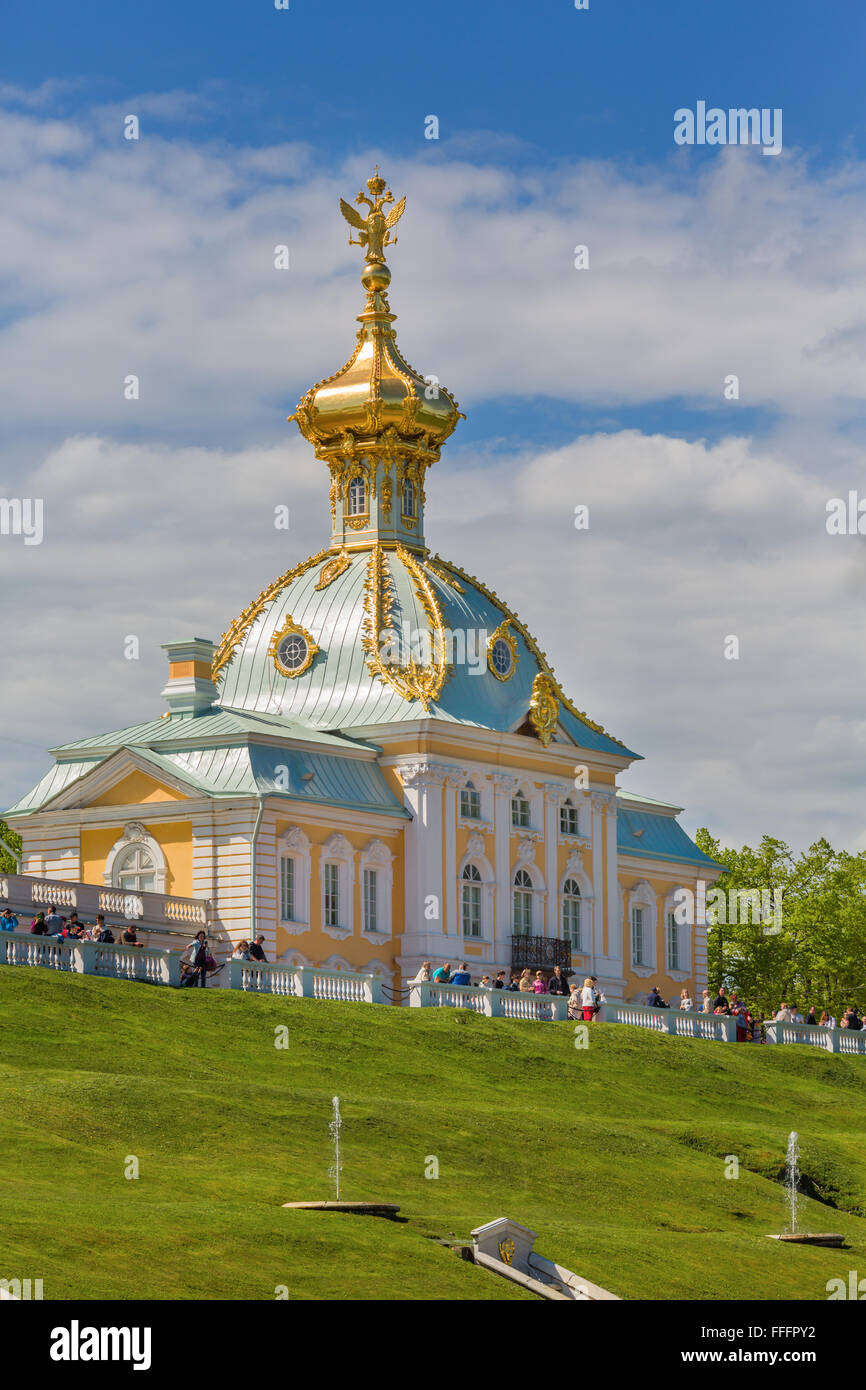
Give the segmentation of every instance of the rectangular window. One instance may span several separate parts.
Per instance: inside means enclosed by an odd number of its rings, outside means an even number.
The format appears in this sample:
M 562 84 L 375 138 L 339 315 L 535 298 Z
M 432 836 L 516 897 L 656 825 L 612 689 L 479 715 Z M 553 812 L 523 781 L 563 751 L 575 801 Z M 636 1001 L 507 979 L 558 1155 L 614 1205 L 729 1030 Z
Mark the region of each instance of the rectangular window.
M 532 929 L 532 893 L 518 890 L 513 893 L 513 931 L 515 935 L 531 935 Z
M 339 866 L 335 863 L 325 863 L 324 868 L 324 926 L 335 927 L 340 926 L 339 917 L 340 912 L 339 895 Z
M 462 910 L 463 932 L 465 936 L 480 937 L 481 933 L 481 888 L 474 884 L 464 883 L 462 889 Z
M 674 913 L 670 913 L 668 917 L 668 932 L 667 967 L 669 971 L 678 971 L 680 968 L 679 926 L 676 921 Z
M 378 877 L 377 870 L 365 869 L 363 879 L 363 910 L 364 930 L 368 932 L 374 932 L 378 930 L 377 899 L 377 883 Z
M 480 793 L 473 788 L 462 788 L 460 796 L 460 814 L 465 819 L 480 819 L 481 814 L 480 801 Z
M 570 943 L 575 950 L 580 951 L 580 901 L 567 897 L 563 900 L 562 931 L 563 940 Z
M 282 921 L 295 921 L 295 860 L 290 857 L 281 857 L 280 864 L 280 917 Z
M 530 824 L 530 808 L 529 803 L 523 796 L 518 796 L 512 799 L 512 826 L 523 828 L 528 828 Z
M 564 835 L 578 836 L 578 813 L 576 807 L 569 805 L 563 805 L 560 809 L 560 833 Z
M 644 965 L 644 910 L 640 907 L 633 907 L 632 912 L 632 964 L 637 965 Z

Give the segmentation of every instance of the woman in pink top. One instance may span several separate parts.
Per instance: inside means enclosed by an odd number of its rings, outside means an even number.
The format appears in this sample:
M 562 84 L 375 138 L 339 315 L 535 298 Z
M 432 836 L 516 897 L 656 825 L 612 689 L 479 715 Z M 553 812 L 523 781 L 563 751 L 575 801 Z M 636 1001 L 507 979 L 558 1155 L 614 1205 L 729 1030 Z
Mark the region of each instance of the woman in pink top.
M 532 986 L 533 991 L 537 994 L 547 993 L 547 986 L 541 971 L 537 969 Z

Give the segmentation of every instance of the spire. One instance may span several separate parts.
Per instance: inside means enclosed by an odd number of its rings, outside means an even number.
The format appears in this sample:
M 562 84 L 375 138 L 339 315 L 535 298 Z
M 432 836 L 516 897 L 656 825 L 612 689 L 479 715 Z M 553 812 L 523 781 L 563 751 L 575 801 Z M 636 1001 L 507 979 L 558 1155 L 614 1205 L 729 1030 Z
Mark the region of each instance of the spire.
M 377 168 L 367 183 L 368 193 L 359 192 L 354 203 L 367 209 L 365 215 L 341 198 L 341 214 L 359 236 L 349 236 L 349 245 L 360 245 L 365 255 L 360 281 L 367 293 L 354 352 L 339 372 L 308 389 L 291 418 L 314 447 L 317 457 L 328 464 L 331 476 L 332 548 L 366 548 L 378 542 L 424 549 L 423 520 L 425 473 L 462 417 L 455 400 L 432 375 L 422 376 L 405 361 L 397 345 L 388 297 L 391 272 L 385 260 L 385 248 L 398 242 L 394 229 L 405 211 L 406 197 L 396 202 Z

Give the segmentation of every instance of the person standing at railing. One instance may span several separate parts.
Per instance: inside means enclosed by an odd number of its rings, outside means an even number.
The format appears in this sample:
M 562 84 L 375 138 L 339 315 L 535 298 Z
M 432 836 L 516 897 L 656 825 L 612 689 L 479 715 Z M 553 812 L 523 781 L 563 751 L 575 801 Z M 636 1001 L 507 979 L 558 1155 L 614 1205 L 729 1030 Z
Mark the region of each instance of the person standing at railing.
M 805 1023 L 803 1017 L 795 1003 L 790 1006 L 791 1018 L 791 1022 L 801 1024 Z
M 122 944 L 129 946 L 140 947 L 144 944 L 138 940 L 135 925 L 130 922 L 125 929 L 121 937 Z
M 464 961 L 456 972 L 455 971 L 451 977 L 450 983 L 454 985 L 467 986 L 471 985 L 471 975 Z
M 584 1021 L 589 1022 L 593 1020 L 596 1012 L 596 1002 L 592 979 L 586 976 L 581 992 L 581 1003 Z
M 702 997 L 700 1011 L 705 1014 L 709 1014 L 713 1012 L 713 1002 L 708 990 L 704 989 L 702 992 Z
M 535 971 L 535 978 L 532 983 L 532 989 L 535 994 L 544 994 L 548 993 L 547 985 L 545 981 L 541 970 Z
M 647 1007 L 667 1008 L 668 1007 L 661 995 L 657 985 L 653 985 L 646 1002 Z
M 505 977 L 505 970 L 499 970 L 496 975 L 493 984 L 493 988 L 499 990 L 506 990 L 508 987 Z
M 97 942 L 103 944 L 115 944 L 115 937 L 105 922 L 104 914 L 98 912 L 96 923 L 92 935 L 92 939 Z
M 567 980 L 563 977 L 561 967 L 556 965 L 547 985 L 548 993 L 552 995 L 567 996 L 569 992 L 569 986 Z
M 693 1002 L 689 994 L 688 989 L 684 988 L 681 992 L 678 1009 L 682 1011 L 693 1011 Z
M 31 924 L 30 931 L 32 934 L 43 935 L 49 935 L 46 924 L 44 911 L 39 911 Z
M 835 1028 L 837 1025 L 835 1017 L 830 1014 L 827 1010 L 824 1010 L 819 1020 L 818 1026 L 828 1028 Z
M 237 959 L 249 961 L 251 959 L 250 950 L 250 943 L 244 939 L 237 944 L 234 948 L 231 959 L 235 960 Z
M 817 1026 L 818 1022 L 816 1015 L 816 1009 L 813 1004 L 809 1009 L 805 1018 L 806 1025 Z
M 0 916 L 0 930 L 8 932 L 14 932 L 18 927 L 18 918 L 10 908 L 5 908 Z
M 63 919 L 57 911 L 56 905 L 50 903 L 48 914 L 38 914 L 44 918 L 46 930 L 45 934 L 52 934 L 61 935 L 63 928 Z
M 520 992 L 532 992 L 533 988 L 532 984 L 531 971 L 526 967 L 522 972 L 520 978 L 518 988 Z
M 774 1016 L 774 1022 L 788 1022 L 792 1021 L 792 1014 L 787 1003 L 782 1001 L 779 1009 Z
M 415 976 L 409 983 L 413 985 L 418 984 L 431 982 L 431 970 L 432 968 L 430 960 L 425 960 L 422 964 Z
M 195 976 L 192 982 L 193 986 L 198 985 L 206 988 L 208 955 L 207 946 L 207 938 L 204 930 L 199 930 L 194 940 L 183 954 L 182 962 L 186 956 L 185 963 L 189 965 Z
M 432 977 L 432 983 L 445 984 L 451 982 L 451 966 L 450 961 L 445 963 L 434 971 Z
M 267 963 L 267 959 L 264 952 L 263 945 L 265 939 L 264 935 L 258 935 L 256 939 L 250 946 L 250 958 L 263 963 Z

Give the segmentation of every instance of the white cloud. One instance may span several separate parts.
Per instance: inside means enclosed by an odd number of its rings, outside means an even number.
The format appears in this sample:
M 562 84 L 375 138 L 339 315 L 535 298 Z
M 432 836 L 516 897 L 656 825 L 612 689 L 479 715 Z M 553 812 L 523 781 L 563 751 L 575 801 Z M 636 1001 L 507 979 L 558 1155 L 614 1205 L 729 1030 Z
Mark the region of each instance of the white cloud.
M 821 832 L 850 845 L 861 843 L 864 743 L 860 625 L 866 552 L 860 539 L 826 537 L 824 503 L 860 482 L 865 307 L 864 170 L 855 164 L 817 173 L 788 152 L 773 162 L 735 148 L 698 172 L 688 156 L 643 173 L 590 162 L 518 172 L 440 156 L 425 164 L 371 151 L 323 175 L 302 142 L 254 150 L 156 138 L 124 142 L 113 106 L 77 123 L 41 118 L 49 93 L 0 122 L 0 408 L 11 437 L 0 492 L 45 497 L 45 545 L 0 540 L 4 603 L 2 800 L 14 801 L 48 766 L 41 747 L 157 714 L 165 675 L 161 642 L 193 633 L 214 637 L 269 580 L 327 540 L 327 472 L 285 419 L 303 388 L 335 369 L 351 351 L 362 294 L 336 199 L 353 195 L 377 160 L 409 205 L 391 261 L 400 341 L 410 360 L 451 387 L 464 407 L 531 396 L 595 408 L 653 404 L 721 407 L 723 376 L 736 371 L 742 383 L 726 437 L 717 442 L 613 426 L 552 450 L 513 446 L 506 432 L 471 450 L 456 435 L 430 476 L 427 537 L 433 547 L 487 580 L 529 623 L 576 703 L 645 755 L 625 785 L 677 803 L 736 842 L 770 830 L 802 844 Z M 152 114 L 196 118 L 197 104 L 174 92 L 146 107 Z M 743 427 L 743 405 L 772 411 L 773 429 L 760 439 Z M 741 636 L 740 662 L 724 662 L 721 641 L 730 632 Z M 273 270 L 274 245 L 290 244 L 291 271 Z M 142 638 L 142 661 L 123 661 L 126 634 Z M 141 401 L 123 401 L 123 377 L 140 375 Z M 289 535 L 273 528 L 274 506 L 293 509 Z M 575 244 L 590 245 L 591 270 L 572 269 Z M 591 506 L 590 532 L 574 531 L 575 504 Z

